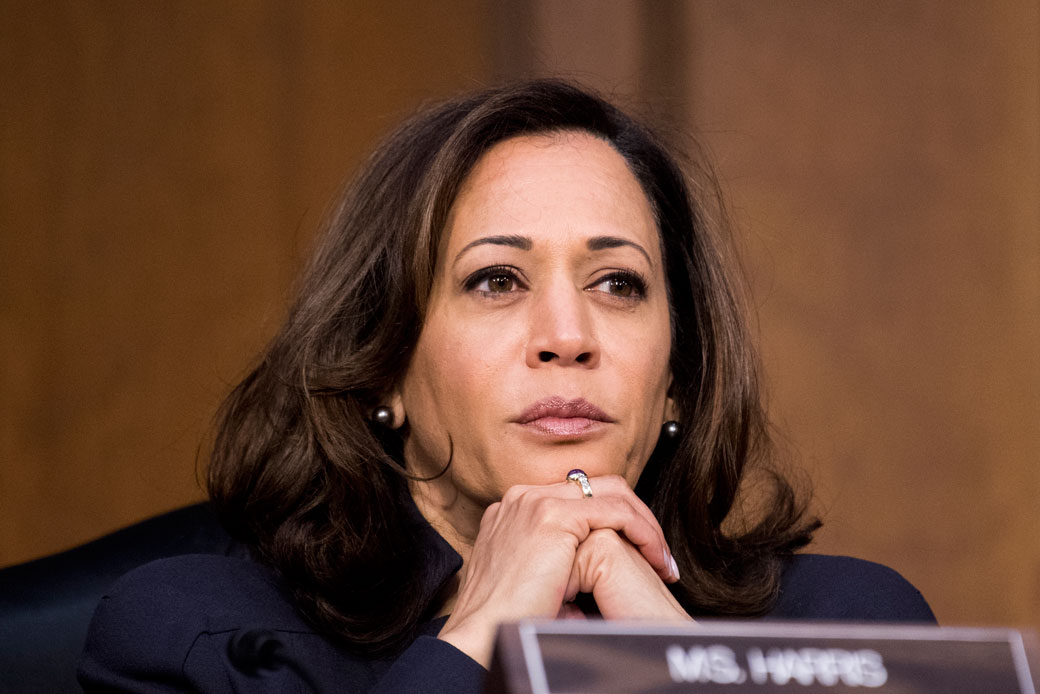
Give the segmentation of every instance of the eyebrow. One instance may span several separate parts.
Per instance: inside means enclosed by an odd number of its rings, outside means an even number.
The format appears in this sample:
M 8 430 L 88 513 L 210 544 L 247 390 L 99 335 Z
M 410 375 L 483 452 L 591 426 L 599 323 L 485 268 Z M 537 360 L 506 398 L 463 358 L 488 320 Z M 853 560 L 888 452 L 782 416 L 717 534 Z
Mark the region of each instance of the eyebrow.
M 458 262 L 462 255 L 474 247 L 482 245 L 498 245 L 516 248 L 526 251 L 530 251 L 533 245 L 530 238 L 517 235 L 499 235 L 479 238 L 465 245 L 457 255 L 454 262 Z M 586 246 L 591 251 L 597 251 L 623 247 L 631 247 L 639 251 L 653 267 L 653 262 L 645 249 L 637 243 L 619 237 L 609 236 L 598 236 L 588 239 Z
M 457 255 L 454 262 L 458 262 L 462 255 L 472 248 L 485 244 L 498 245 L 517 248 L 521 250 L 528 251 L 532 249 L 532 242 L 530 238 L 517 235 L 501 235 L 497 236 L 490 236 L 477 239 L 464 246 Z
M 638 250 L 645 257 L 652 268 L 654 264 L 648 253 L 643 247 L 636 243 L 622 238 L 610 236 L 600 236 L 588 239 L 587 246 L 590 251 L 596 251 L 616 248 L 628 246 Z

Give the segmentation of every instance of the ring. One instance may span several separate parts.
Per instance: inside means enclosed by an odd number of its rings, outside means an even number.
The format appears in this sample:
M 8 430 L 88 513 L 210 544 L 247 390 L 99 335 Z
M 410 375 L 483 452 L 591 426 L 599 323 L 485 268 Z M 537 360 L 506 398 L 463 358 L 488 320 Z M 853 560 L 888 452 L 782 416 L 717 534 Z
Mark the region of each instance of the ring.
M 591 486 L 585 472 L 580 469 L 573 469 L 567 475 L 565 480 L 575 482 L 580 486 L 584 498 L 590 498 L 593 496 Z

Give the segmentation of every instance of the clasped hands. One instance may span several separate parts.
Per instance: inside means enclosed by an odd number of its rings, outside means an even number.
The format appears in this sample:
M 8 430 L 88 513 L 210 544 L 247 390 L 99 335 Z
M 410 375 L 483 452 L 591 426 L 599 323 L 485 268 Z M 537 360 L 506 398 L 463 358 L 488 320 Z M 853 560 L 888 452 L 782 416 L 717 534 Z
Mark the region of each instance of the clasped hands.
M 572 602 L 579 592 L 592 594 L 604 619 L 651 619 L 663 621 L 687 621 L 691 619 L 665 585 L 679 579 L 663 532 L 654 515 L 620 476 L 590 477 L 595 496 L 585 499 L 572 482 L 535 486 L 520 485 L 510 488 L 500 501 L 489 506 L 482 517 L 479 531 L 465 567 L 455 605 L 439 636 L 488 668 L 497 624 L 529 618 L 579 617 L 580 611 Z

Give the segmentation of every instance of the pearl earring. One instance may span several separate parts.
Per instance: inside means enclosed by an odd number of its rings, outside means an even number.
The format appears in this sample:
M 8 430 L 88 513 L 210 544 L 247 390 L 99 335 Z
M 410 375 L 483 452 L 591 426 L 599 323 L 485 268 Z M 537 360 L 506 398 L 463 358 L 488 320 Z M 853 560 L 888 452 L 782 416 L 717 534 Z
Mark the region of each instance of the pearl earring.
M 372 411 L 371 421 L 380 426 L 386 428 L 392 428 L 395 419 L 393 410 L 387 406 L 378 406 Z
M 681 428 L 680 423 L 674 420 L 669 420 L 662 425 L 662 435 L 668 439 L 673 441 L 678 438 Z

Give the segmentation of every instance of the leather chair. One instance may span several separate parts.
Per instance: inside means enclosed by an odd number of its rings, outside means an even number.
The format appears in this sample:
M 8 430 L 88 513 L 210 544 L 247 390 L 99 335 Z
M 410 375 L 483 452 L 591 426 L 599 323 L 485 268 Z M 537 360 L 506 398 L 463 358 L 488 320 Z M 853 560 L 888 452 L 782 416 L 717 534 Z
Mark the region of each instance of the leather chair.
M 70 550 L 0 570 L 0 694 L 82 692 L 75 678 L 76 666 L 94 610 L 104 591 L 121 575 L 136 567 L 156 559 L 181 554 L 198 553 L 240 555 L 244 549 L 229 537 L 206 504 L 202 503 L 175 510 L 122 529 Z

